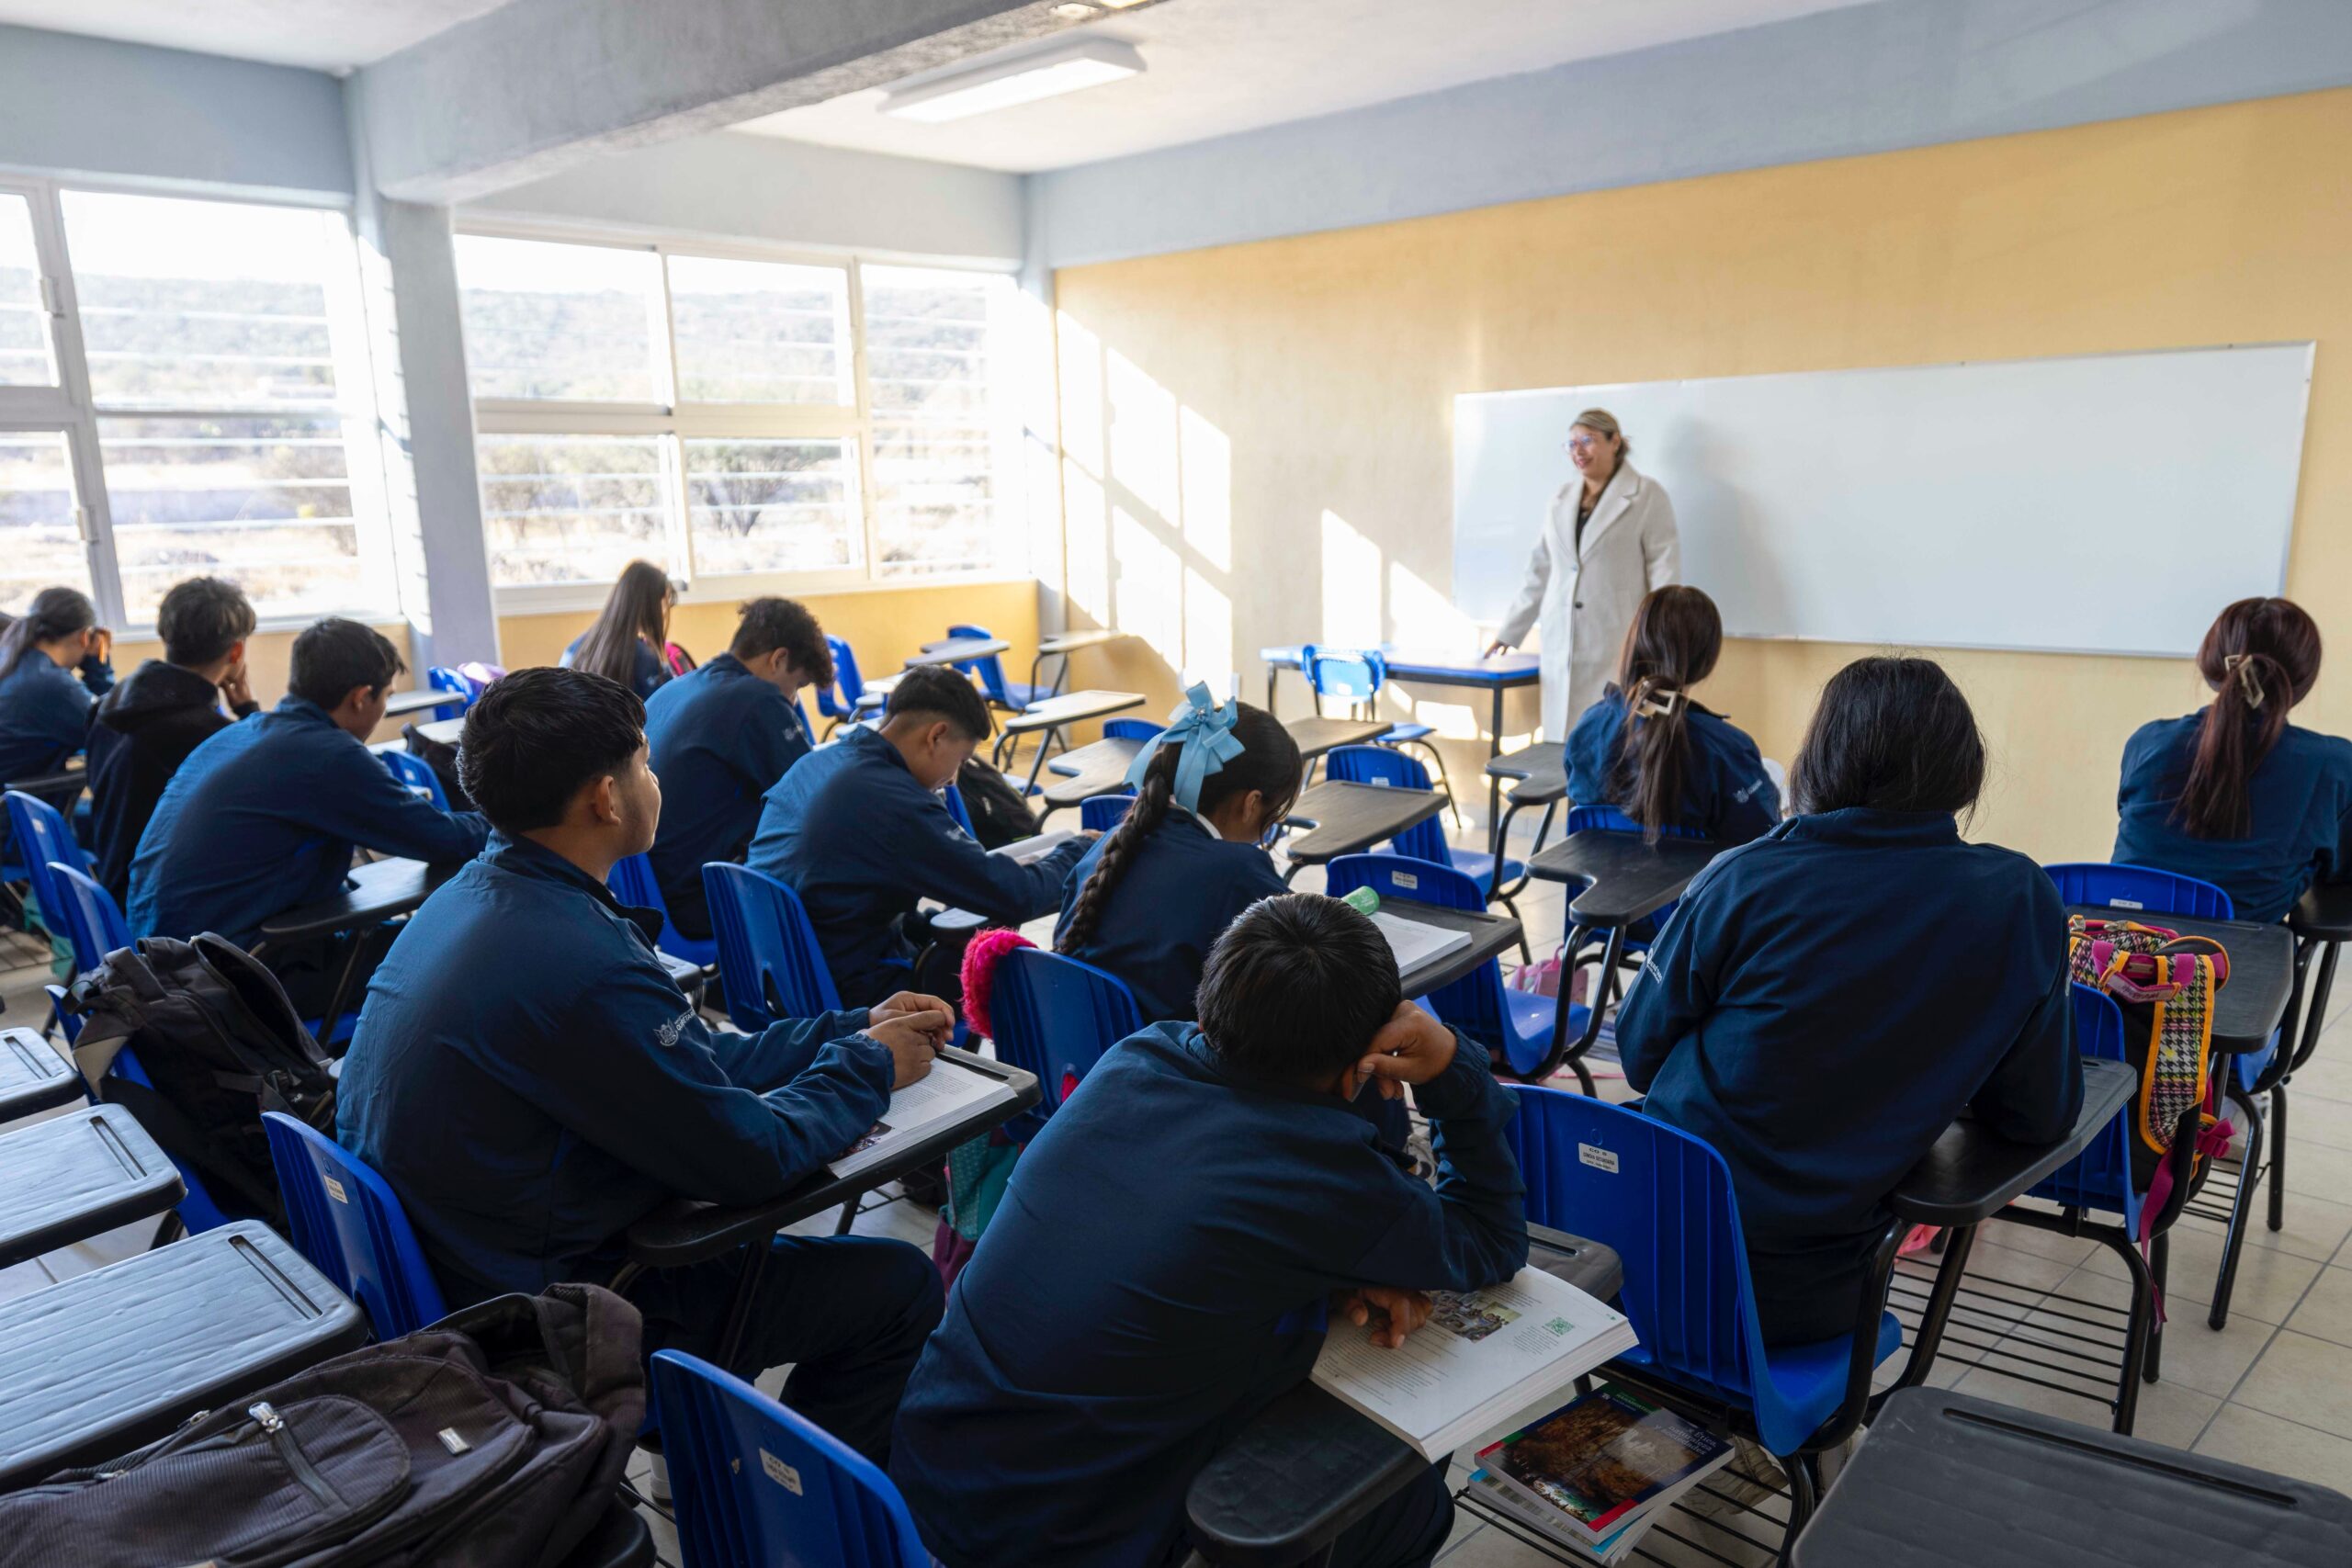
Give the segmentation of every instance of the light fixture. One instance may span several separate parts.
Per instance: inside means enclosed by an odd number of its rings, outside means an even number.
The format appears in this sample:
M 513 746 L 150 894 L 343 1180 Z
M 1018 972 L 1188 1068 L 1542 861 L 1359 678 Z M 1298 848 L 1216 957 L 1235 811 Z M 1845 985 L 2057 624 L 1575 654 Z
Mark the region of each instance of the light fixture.
M 1003 59 L 944 75 L 888 94 L 881 107 L 883 113 L 930 123 L 953 120 L 1080 90 L 1144 73 L 1147 63 L 1133 44 L 1105 36 L 1072 39 L 1050 49 Z

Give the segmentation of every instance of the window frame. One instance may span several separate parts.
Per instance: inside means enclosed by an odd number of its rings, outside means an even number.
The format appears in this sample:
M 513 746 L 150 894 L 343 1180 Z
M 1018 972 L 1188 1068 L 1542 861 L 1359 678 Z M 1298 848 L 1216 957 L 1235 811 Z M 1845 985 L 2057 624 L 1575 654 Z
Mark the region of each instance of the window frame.
M 911 576 L 886 576 L 880 570 L 863 279 L 865 265 L 901 266 L 1010 279 L 1013 269 L 865 252 L 833 251 L 658 231 L 624 231 L 503 215 L 460 213 L 454 231 L 460 236 L 537 241 L 652 253 L 657 261 L 667 404 L 476 398 L 472 403 L 476 435 L 628 435 L 662 440 L 672 447 L 668 568 L 685 583 L 680 603 L 726 603 L 763 594 L 883 592 L 943 585 L 1032 581 L 1031 565 Z M 679 400 L 680 370 L 669 262 L 671 255 L 823 268 L 844 274 L 852 401 L 842 404 L 695 402 Z M 706 440 L 842 440 L 854 452 L 858 564 L 839 569 L 730 573 L 699 571 L 689 520 L 690 499 L 685 442 Z M 597 608 L 609 594 L 611 581 L 502 585 L 492 581 L 493 601 L 500 614 L 537 614 Z M 991 438 L 999 451 L 1016 450 L 1017 398 L 1000 389 Z M 1007 515 L 1018 515 L 1017 472 L 1001 472 Z M 1019 531 L 1023 556 L 1031 548 L 1025 526 Z

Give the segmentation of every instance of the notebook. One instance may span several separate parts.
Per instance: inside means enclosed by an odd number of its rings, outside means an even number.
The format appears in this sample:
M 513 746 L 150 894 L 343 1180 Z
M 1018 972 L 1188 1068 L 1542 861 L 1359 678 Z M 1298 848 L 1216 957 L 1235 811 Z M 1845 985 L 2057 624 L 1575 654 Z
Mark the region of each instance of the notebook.
M 1012 1103 L 1018 1097 L 1012 1087 L 1002 1079 L 962 1065 L 948 1057 L 940 1057 L 923 1078 L 895 1092 L 883 1116 L 865 1135 L 826 1167 L 835 1177 L 848 1177 L 886 1163 L 908 1148 L 937 1132 L 941 1126 L 976 1113 L 993 1103 Z
M 1471 933 L 1411 920 L 1382 909 L 1369 917 L 1391 945 L 1400 975 L 1443 954 L 1470 944 Z

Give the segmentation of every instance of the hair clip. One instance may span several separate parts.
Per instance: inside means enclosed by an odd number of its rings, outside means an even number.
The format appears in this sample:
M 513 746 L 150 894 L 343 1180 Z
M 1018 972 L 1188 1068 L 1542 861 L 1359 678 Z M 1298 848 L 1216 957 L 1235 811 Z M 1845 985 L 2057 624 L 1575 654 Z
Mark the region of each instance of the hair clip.
M 2236 674 L 2249 707 L 2259 709 L 2265 699 L 2265 694 L 2250 660 L 2251 656 L 2245 653 L 2236 653 L 2226 656 L 2224 662 L 2225 679 L 2232 674 Z
M 1679 706 L 1687 701 L 1686 694 L 1679 690 L 1649 688 L 1645 690 L 1635 702 L 1634 711 L 1637 716 L 1668 717 L 1672 716 Z

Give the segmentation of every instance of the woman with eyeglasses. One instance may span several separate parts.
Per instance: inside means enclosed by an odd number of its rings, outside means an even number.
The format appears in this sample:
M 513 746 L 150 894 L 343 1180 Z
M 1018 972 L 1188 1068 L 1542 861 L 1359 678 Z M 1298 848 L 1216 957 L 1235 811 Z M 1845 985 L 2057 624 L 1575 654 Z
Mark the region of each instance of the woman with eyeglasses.
M 1574 719 L 1600 699 L 1640 603 L 1647 592 L 1679 580 L 1679 539 L 1673 508 L 1664 488 L 1631 467 L 1631 446 L 1615 417 L 1606 410 L 1589 409 L 1576 416 L 1565 448 L 1577 472 L 1557 493 L 1531 557 L 1525 583 L 1487 652 L 1505 652 L 1540 626 L 1544 732 L 1547 739 L 1565 740 Z

